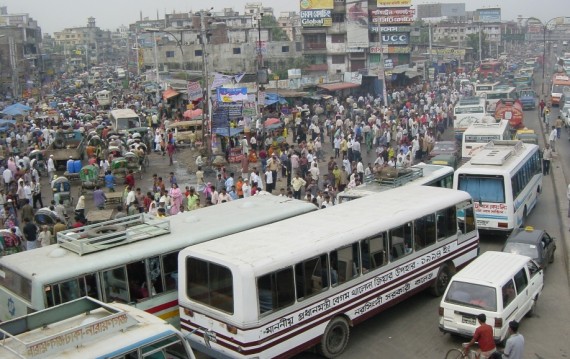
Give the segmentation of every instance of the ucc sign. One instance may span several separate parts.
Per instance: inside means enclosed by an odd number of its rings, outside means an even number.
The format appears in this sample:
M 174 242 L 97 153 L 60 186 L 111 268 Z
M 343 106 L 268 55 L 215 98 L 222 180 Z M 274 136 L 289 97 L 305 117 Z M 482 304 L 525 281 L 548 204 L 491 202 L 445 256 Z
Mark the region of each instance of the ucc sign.
M 393 33 L 389 34 L 382 34 L 382 44 L 387 45 L 408 45 L 409 43 L 409 34 L 407 33 Z

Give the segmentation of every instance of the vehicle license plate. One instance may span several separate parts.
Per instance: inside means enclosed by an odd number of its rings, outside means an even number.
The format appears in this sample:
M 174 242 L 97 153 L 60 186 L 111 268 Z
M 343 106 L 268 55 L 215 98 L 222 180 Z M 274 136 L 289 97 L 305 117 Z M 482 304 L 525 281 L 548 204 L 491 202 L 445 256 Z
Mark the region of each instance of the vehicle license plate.
M 463 316 L 462 319 L 462 323 L 472 325 L 476 325 L 476 319 L 471 317 L 467 317 Z

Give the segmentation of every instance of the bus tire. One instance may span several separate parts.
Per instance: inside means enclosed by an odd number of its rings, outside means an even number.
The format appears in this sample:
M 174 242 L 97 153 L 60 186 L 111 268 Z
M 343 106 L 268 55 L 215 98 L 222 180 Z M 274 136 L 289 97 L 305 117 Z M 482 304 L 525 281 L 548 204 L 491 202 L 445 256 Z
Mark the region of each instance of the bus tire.
M 322 337 L 321 342 L 318 348 L 320 354 L 327 358 L 334 358 L 343 353 L 348 343 L 350 332 L 350 328 L 347 320 L 342 317 L 335 317 L 328 324 Z
M 445 291 L 452 277 L 455 273 L 454 268 L 447 263 L 443 263 L 440 268 L 437 275 L 430 289 L 431 294 L 437 297 L 441 296 Z

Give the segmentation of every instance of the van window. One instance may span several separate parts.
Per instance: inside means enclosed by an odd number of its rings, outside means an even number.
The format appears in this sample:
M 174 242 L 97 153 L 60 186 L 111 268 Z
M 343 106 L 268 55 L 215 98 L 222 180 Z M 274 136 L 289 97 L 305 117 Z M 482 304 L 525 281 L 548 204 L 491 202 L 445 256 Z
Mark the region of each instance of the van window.
M 469 307 L 492 311 L 497 311 L 496 294 L 496 289 L 493 287 L 458 281 L 454 281 L 451 283 L 444 302 L 462 305 Z
M 514 279 L 517 293 L 520 293 L 527 287 L 528 283 L 528 279 L 524 268 L 523 267 L 514 277 Z
M 532 278 L 540 271 L 540 269 L 534 262 L 530 261 L 527 264 L 527 265 L 531 279 Z
M 516 292 L 513 280 L 509 280 L 507 283 L 502 286 L 502 290 L 503 308 L 506 308 L 516 297 Z

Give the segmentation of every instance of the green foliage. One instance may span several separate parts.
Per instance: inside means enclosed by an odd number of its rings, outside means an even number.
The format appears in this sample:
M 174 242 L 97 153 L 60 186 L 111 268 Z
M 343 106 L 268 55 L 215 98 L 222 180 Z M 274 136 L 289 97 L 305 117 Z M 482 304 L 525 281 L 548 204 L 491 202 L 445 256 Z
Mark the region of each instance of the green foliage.
M 265 28 L 269 29 L 270 33 L 270 41 L 290 41 L 286 33 L 280 28 L 278 23 L 274 16 L 264 15 L 261 20 L 261 27 L 265 29 Z

